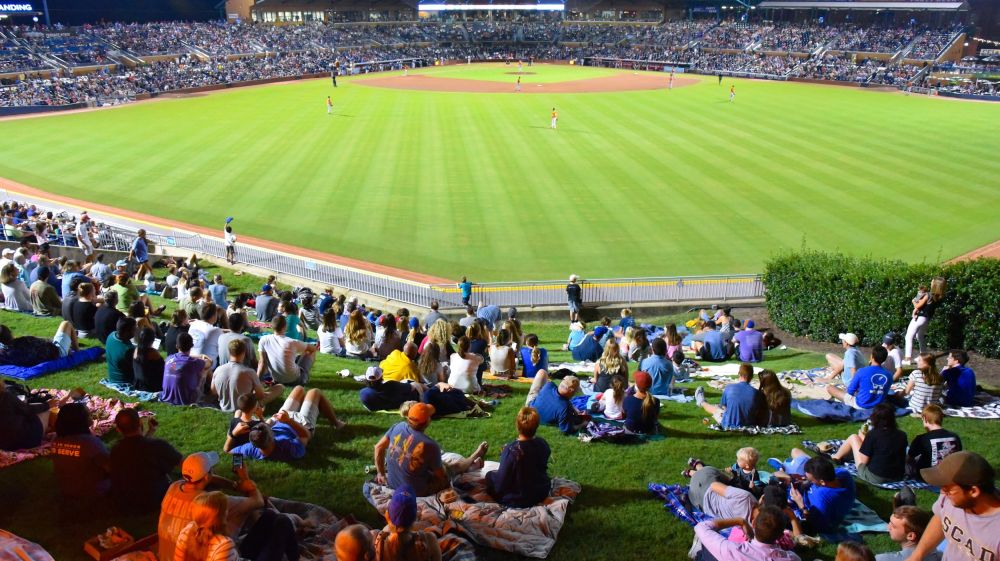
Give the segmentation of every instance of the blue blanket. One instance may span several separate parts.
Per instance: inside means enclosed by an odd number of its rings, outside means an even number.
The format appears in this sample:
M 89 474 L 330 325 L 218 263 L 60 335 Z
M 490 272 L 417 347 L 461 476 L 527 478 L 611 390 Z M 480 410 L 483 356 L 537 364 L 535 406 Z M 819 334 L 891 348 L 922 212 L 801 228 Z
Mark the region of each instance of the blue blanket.
M 0 376 L 4 376 L 27 380 L 51 373 L 74 368 L 84 363 L 100 359 L 106 351 L 101 347 L 91 347 L 72 353 L 66 357 L 62 357 L 54 360 L 41 363 L 32 367 L 24 367 L 8 365 L 0 366 Z
M 793 400 L 791 404 L 792 408 L 808 416 L 831 422 L 863 422 L 869 418 L 874 409 L 855 409 L 839 401 L 814 399 L 806 400 Z M 904 408 L 897 408 L 896 413 L 897 417 L 908 415 L 911 410 Z
M 939 489 L 919 480 L 902 480 L 900 481 L 890 482 L 879 484 L 872 484 L 883 489 L 894 490 L 898 491 L 908 486 L 914 489 L 923 489 L 934 493 L 938 493 Z M 802 440 L 803 448 L 816 453 L 820 453 L 818 443 L 808 440 Z M 842 464 L 843 468 L 856 478 L 858 473 L 857 466 L 853 461 L 849 461 Z M 844 440 L 827 440 L 834 449 L 839 449 Z
M 123 383 L 118 383 L 112 382 L 107 379 L 102 379 L 99 383 L 104 386 L 126 396 L 138 399 L 142 402 L 150 402 L 159 401 L 160 392 L 151 392 L 135 389 L 131 384 Z

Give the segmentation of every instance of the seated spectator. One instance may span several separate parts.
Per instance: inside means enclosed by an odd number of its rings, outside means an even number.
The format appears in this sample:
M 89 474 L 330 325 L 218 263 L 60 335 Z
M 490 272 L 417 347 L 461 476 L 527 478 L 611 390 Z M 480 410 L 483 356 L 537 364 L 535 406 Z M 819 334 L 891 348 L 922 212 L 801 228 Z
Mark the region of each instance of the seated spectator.
M 320 352 L 324 354 L 342 357 L 346 355 L 344 335 L 337 322 L 337 312 L 335 308 L 329 307 L 323 312 L 322 321 L 317 331 L 317 336 L 320 346 Z
M 845 541 L 839 543 L 834 561 L 875 561 L 874 555 L 868 547 L 861 543 L 853 541 Z
M 625 416 L 623 405 L 626 393 L 628 389 L 628 382 L 626 377 L 619 375 L 614 375 L 612 379 L 610 388 L 602 393 L 595 395 L 599 396 L 592 406 L 592 411 L 601 413 L 606 418 L 612 420 L 623 420 Z
M 844 349 L 844 354 L 842 358 L 830 353 L 826 354 L 826 359 L 831 371 L 830 376 L 822 381 L 829 382 L 849 384 L 856 371 L 865 366 L 862 354 L 858 347 L 859 341 L 858 336 L 852 333 L 842 333 L 838 335 Z
M 7 389 L 7 384 L 0 379 L 0 426 L 5 427 L 0 432 L 0 450 L 13 451 L 37 447 L 41 444 L 49 418 L 49 404 L 29 404 Z M 7 328 L 0 326 L 0 331 Z
M 108 336 L 116 330 L 118 321 L 126 316 L 116 308 L 117 304 L 118 294 L 114 292 L 109 292 L 105 297 L 105 304 L 97 308 L 94 318 L 94 323 L 95 327 L 94 332 L 96 337 L 102 344 L 106 344 Z
M 576 361 L 588 361 L 595 362 L 600 359 L 605 349 L 600 342 L 609 332 L 607 327 L 600 326 L 595 329 L 593 333 L 585 336 L 582 340 L 579 345 L 571 349 L 572 358 Z
M 75 261 L 69 260 L 62 266 L 61 296 L 65 299 L 67 295 L 77 293 L 79 285 L 83 283 L 92 284 L 91 279 L 80 272 L 80 265 Z
M 241 342 L 244 350 L 243 358 L 241 364 L 255 371 L 258 367 L 257 354 L 253 340 L 243 333 L 246 328 L 246 317 L 238 313 L 229 316 L 229 330 L 221 333 L 218 340 L 219 364 L 227 364 L 230 360 L 230 354 L 229 350 L 231 342 L 236 341 Z
M 888 526 L 888 533 L 891 540 L 900 546 L 901 551 L 882 553 L 875 556 L 875 561 L 906 561 L 912 554 L 924 533 L 933 515 L 912 505 L 905 505 L 895 508 L 890 518 Z M 914 561 L 941 561 L 943 552 L 934 551 L 920 559 Z
M 605 346 L 603 353 L 594 366 L 594 382 L 593 391 L 598 393 L 606 391 L 610 387 L 613 376 L 620 375 L 628 379 L 628 366 L 625 358 L 621 355 L 618 343 L 614 340 L 609 340 Z
M 0 365 L 7 365 L 27 367 L 35 366 L 41 363 L 67 356 L 72 352 L 79 350 L 76 334 L 69 322 L 63 321 L 57 328 L 56 332 L 51 340 L 30 336 L 23 336 L 15 338 L 8 327 L 0 324 Z
M 61 314 L 61 309 L 62 303 L 53 286 L 48 282 L 51 272 L 48 267 L 39 267 L 37 273 L 37 279 L 30 285 L 29 292 L 33 313 L 38 316 L 47 317 L 59 317 Z
M 423 322 L 424 328 L 429 330 L 431 326 L 439 320 L 443 320 L 447 322 L 447 317 L 439 312 L 439 302 L 435 300 L 430 303 L 431 311 L 424 318 Z
M 123 273 L 115 276 L 116 283 L 112 286 L 112 290 L 118 294 L 118 301 L 117 308 L 123 313 L 127 312 L 133 302 L 139 300 L 140 295 L 135 287 L 132 283 L 129 275 Z
M 447 382 L 448 376 L 446 369 L 447 367 L 438 360 L 440 354 L 440 350 L 437 343 L 429 342 L 420 355 L 416 365 L 416 369 L 419 382 L 429 387 L 430 386 L 438 383 Z M 406 343 L 406 345 L 411 345 L 414 343 Z
M 747 363 L 742 363 L 739 372 L 739 382 L 727 385 L 724 390 L 718 406 L 708 403 L 704 397 L 704 387 L 700 386 L 695 390 L 695 400 L 697 405 L 712 416 L 715 421 L 725 428 L 751 426 L 760 419 L 761 410 L 766 407 L 763 396 L 757 389 L 750 385 L 753 375 L 753 367 Z
M 655 395 L 661 395 L 670 396 L 672 389 L 672 384 L 674 376 L 674 368 L 672 362 L 667 356 L 667 342 L 662 338 L 655 338 L 650 345 L 652 354 L 648 357 L 641 361 L 639 369 L 649 374 L 652 380 L 652 384 L 650 388 L 650 392 Z
M 301 385 L 292 389 L 279 411 L 270 419 L 254 427 L 250 432 L 250 443 L 226 449 L 230 454 L 242 454 L 258 460 L 268 459 L 285 461 L 304 457 L 306 447 L 314 435 L 318 419 L 320 415 L 327 419 L 334 429 L 342 429 L 347 423 L 338 419 L 327 397 L 319 390 L 314 388 L 307 391 Z
M 173 561 L 230 561 L 239 558 L 237 546 L 234 540 L 227 535 L 228 500 L 226 495 L 219 491 L 199 493 L 192 502 L 191 515 L 192 519 L 178 535 Z
M 622 407 L 625 413 L 624 427 L 633 433 L 654 434 L 658 432 L 658 417 L 660 409 L 660 401 L 649 391 L 653 380 L 648 373 L 639 370 L 634 374 L 635 386 L 635 392 L 627 394 L 623 401 Z
M 887 350 L 881 346 L 873 347 L 869 365 L 856 371 L 850 379 L 845 390 L 831 384 L 827 386 L 828 393 L 834 398 L 843 402 L 849 406 L 860 410 L 872 408 L 883 402 L 890 389 L 892 382 L 892 375 L 881 367 L 887 356 Z
M 917 360 L 916 368 L 910 373 L 908 382 L 902 394 L 909 397 L 908 407 L 911 411 L 912 416 L 920 416 L 920 412 L 928 405 L 941 403 L 943 379 L 938 371 L 935 355 L 928 353 L 919 353 Z
M 365 359 L 374 358 L 374 354 L 372 350 L 372 345 L 374 341 L 370 322 L 366 319 L 360 309 L 356 309 L 351 314 L 347 322 L 344 330 L 345 336 L 345 344 L 346 356 L 350 358 Z
M 692 505 L 713 518 L 728 519 L 738 519 L 748 522 L 757 506 L 759 501 L 749 491 L 731 485 L 733 478 L 722 470 L 709 466 L 703 466 L 691 475 L 688 497 Z
M 213 284 L 208 287 L 208 291 L 214 304 L 221 310 L 225 310 L 228 306 L 228 290 L 224 283 L 221 274 L 216 274 L 213 279 Z
M 441 449 L 438 443 L 425 434 L 435 410 L 433 406 L 417 402 L 406 411 L 406 420 L 390 428 L 374 447 L 374 462 L 377 471 L 376 482 L 398 490 L 405 485 L 413 488 L 415 496 L 428 496 L 450 487 L 449 477 L 470 471 L 481 469 L 488 446 L 484 441 L 471 456 L 446 463 L 442 461 Z
M 90 276 L 103 285 L 108 283 L 112 276 L 112 270 L 110 266 L 105 263 L 105 254 L 97 254 L 95 261 L 91 266 L 89 272 Z
M 902 352 L 896 344 L 897 336 L 895 333 L 889 332 L 883 338 L 882 346 L 886 348 L 887 352 L 887 360 L 881 365 L 884 369 L 893 374 L 893 382 L 897 381 L 901 379 L 903 374 L 902 365 Z
M 412 384 L 400 381 L 390 380 L 385 380 L 383 371 L 378 367 L 369 367 L 366 372 L 365 377 L 366 386 L 360 390 L 359 398 L 363 406 L 369 411 L 392 410 L 398 410 L 406 401 L 419 401 L 421 397 L 418 384 Z
M 157 510 L 170 484 L 170 475 L 180 464 L 182 456 L 176 449 L 164 440 L 153 438 L 157 427 L 156 419 L 148 416 L 145 429 L 136 408 L 126 408 L 118 412 L 115 418 L 115 426 L 122 437 L 110 451 L 110 466 L 111 496 L 120 512 L 128 514 L 140 514 L 153 512 Z
M 958 435 L 942 427 L 944 416 L 941 407 L 935 404 L 929 404 L 920 412 L 925 432 L 915 437 L 908 447 L 906 455 L 906 470 L 908 478 L 920 479 L 920 470 L 936 466 L 943 458 L 954 452 L 962 451 L 962 442 Z
M 678 331 L 676 324 L 672 323 L 667 323 L 665 326 L 665 334 L 662 336 L 667 345 L 665 356 L 672 359 L 675 352 L 682 351 L 683 343 L 683 339 Z
M 126 317 L 119 320 L 115 332 L 108 336 L 105 346 L 105 356 L 108 368 L 108 380 L 115 383 L 135 384 L 133 367 L 135 346 L 131 343 L 136 333 L 136 323 L 134 319 Z
M 744 329 L 736 332 L 733 338 L 738 350 L 738 355 L 741 362 L 753 363 L 763 361 L 764 357 L 763 352 L 763 334 L 755 329 L 755 322 L 752 320 L 747 320 L 744 325 Z
M 396 349 L 389 353 L 386 358 L 379 363 L 379 367 L 382 371 L 382 376 L 385 380 L 398 382 L 409 381 L 420 381 L 420 377 L 417 371 L 415 360 L 418 358 L 417 347 L 410 342 L 404 345 L 402 350 Z
M 54 466 L 55 478 L 63 499 L 77 499 L 85 501 L 99 500 L 110 491 L 109 468 L 109 453 L 103 442 L 91 432 L 92 420 L 87 406 L 82 403 L 68 403 L 60 408 L 55 427 L 57 437 L 53 443 L 52 457 Z
M 96 296 L 93 284 L 86 282 L 82 282 L 78 285 L 76 298 L 70 301 L 69 319 L 77 331 L 78 338 L 92 338 L 96 336 L 96 314 L 101 300 Z
M 364 559 L 391 560 L 434 561 L 441 560 L 441 551 L 435 534 L 428 531 L 415 531 L 411 528 L 417 520 L 418 511 L 415 491 L 408 484 L 395 489 L 385 515 L 388 525 L 372 538 L 372 555 Z
M 780 547 L 777 543 L 785 534 L 784 530 L 788 520 L 784 512 L 776 506 L 767 505 L 758 509 L 751 524 L 741 518 L 718 519 L 703 521 L 695 526 L 695 534 L 702 546 L 702 551 L 715 559 L 721 560 L 738 559 L 801 561 L 797 555 Z M 752 535 L 754 540 L 733 541 L 722 536 L 719 532 L 724 529 L 746 525 L 743 533 L 747 536 Z
M 481 356 L 470 352 L 470 339 L 464 336 L 458 339 L 458 350 L 450 356 L 450 372 L 448 380 L 449 385 L 460 390 L 465 393 L 477 394 L 482 391 L 476 375 L 479 366 L 483 361 Z
M 569 333 L 566 344 L 563 346 L 563 350 L 573 351 L 575 349 L 582 343 L 587 336 L 586 325 L 582 322 L 574 322 L 570 324 Z
M 535 436 L 540 420 L 537 410 L 530 407 L 523 407 L 516 416 L 516 425 L 519 438 L 503 447 L 498 470 L 485 473 L 488 492 L 498 502 L 511 508 L 526 508 L 541 503 L 550 493 L 551 481 L 547 473 L 547 467 L 551 452 L 546 440 Z
M 543 370 L 548 371 L 549 367 L 548 362 L 548 354 L 546 349 L 539 346 L 539 340 L 536 334 L 528 334 L 525 338 L 523 346 L 519 350 L 521 361 L 523 368 L 523 376 L 532 379 L 539 370 Z
M 373 548 L 372 532 L 368 527 L 361 524 L 353 524 L 343 529 L 336 534 L 334 545 L 334 551 L 337 561 L 370 561 L 374 559 L 392 559 L 389 553 L 377 554 Z
M 466 329 L 467 329 L 473 324 L 477 322 L 476 308 L 471 305 L 466 305 L 466 315 L 459 320 L 459 325 Z
M 300 323 L 298 308 L 294 302 L 290 300 L 292 294 L 287 292 L 282 294 L 282 298 L 279 304 L 279 313 L 286 321 L 286 335 L 291 338 L 298 341 L 304 341 L 308 338 L 304 327 Z
M 383 360 L 393 352 L 398 350 L 400 346 L 400 336 L 396 326 L 396 317 L 392 314 L 384 314 L 378 320 L 373 346 L 373 352 L 377 360 Z
M 178 352 L 166 358 L 163 380 L 163 389 L 160 396 L 161 401 L 177 405 L 192 405 L 201 402 L 206 379 L 211 370 L 211 366 L 206 357 L 190 355 L 193 344 L 191 336 L 185 332 L 178 336 L 177 345 Z
M 758 425 L 772 427 L 787 426 L 791 424 L 791 391 L 782 385 L 776 374 L 770 370 L 762 370 L 759 375 L 759 390 L 764 398 L 759 413 Z
M 269 284 L 263 284 L 260 294 L 256 297 L 255 302 L 256 319 L 260 322 L 271 322 L 277 314 L 279 302 L 273 295 L 273 287 Z
M 265 375 L 269 373 L 273 382 L 289 385 L 304 385 L 308 383 L 318 347 L 285 336 L 286 322 L 284 316 L 278 315 L 272 322 L 273 334 L 266 335 L 259 340 L 258 376 L 261 380 L 265 379 Z
M 135 389 L 143 391 L 154 392 L 162 391 L 163 378 L 165 367 L 164 359 L 154 345 L 156 341 L 156 335 L 152 328 L 146 327 L 139 330 L 137 337 L 137 345 L 134 352 L 133 366 L 134 384 Z
M 33 309 L 31 296 L 28 288 L 20 277 L 20 271 L 14 263 L 9 263 L 0 270 L 0 288 L 2 288 L 3 299 L 2 308 L 10 311 L 31 312 Z
M 894 406 L 888 403 L 881 403 L 874 408 L 868 423 L 872 427 L 866 432 L 864 427 L 855 434 L 851 435 L 831 458 L 838 462 L 844 462 L 850 454 L 857 467 L 858 478 L 877 485 L 902 480 L 905 474 L 906 451 L 908 440 L 906 433 L 897 427 Z
M 477 383 L 482 384 L 482 376 L 490 365 L 490 341 L 491 335 L 483 322 L 477 321 L 466 330 L 465 335 L 469 338 L 470 342 L 469 352 L 480 356 L 483 360 L 479 365 L 476 371 L 476 375 Z
M 231 449 L 249 442 L 249 435 L 252 429 L 265 420 L 263 404 L 259 403 L 254 393 L 247 393 L 238 397 L 236 403 L 237 408 L 231 421 L 224 446 L 224 450 Z
M 791 501 L 797 505 L 804 515 L 805 531 L 810 534 L 834 532 L 853 507 L 856 496 L 854 479 L 847 470 L 835 467 L 832 461 L 825 456 L 811 457 L 801 464 L 806 481 L 792 486 L 789 494 Z M 809 455 L 795 448 L 792 452 L 793 459 Z M 788 475 L 782 471 L 774 474 L 781 479 L 788 480 Z
M 713 362 L 723 362 L 729 359 L 733 354 L 734 349 L 731 337 L 731 333 L 726 334 L 716 330 L 716 323 L 710 320 L 705 322 L 704 329 L 692 337 L 692 346 L 698 358 L 704 361 Z
M 230 340 L 227 352 L 230 361 L 216 368 L 211 379 L 211 391 L 218 399 L 220 410 L 227 412 L 232 412 L 236 410 L 236 403 L 240 395 L 253 393 L 262 405 L 269 403 L 282 395 L 284 391 L 284 385 L 276 384 L 268 388 L 264 388 L 255 371 L 244 365 L 244 356 L 246 352 L 244 342 L 238 339 Z
M 525 402 L 526 406 L 534 407 L 538 412 L 542 424 L 556 424 L 565 435 L 575 432 L 584 427 L 590 422 L 590 416 L 577 410 L 571 402 L 571 398 L 579 391 L 580 385 L 579 380 L 574 376 L 566 376 L 557 384 L 550 382 L 546 371 L 539 371 L 534 378 Z
M 301 305 L 299 311 L 300 325 L 302 325 L 306 333 L 310 330 L 317 331 L 320 326 L 320 322 L 322 314 L 315 304 L 314 295 L 310 292 L 301 295 Z
M 968 407 L 974 405 L 974 398 L 977 388 L 976 376 L 973 370 L 967 366 L 968 360 L 968 354 L 963 350 L 952 350 L 949 354 L 947 360 L 947 368 L 940 373 L 947 387 L 947 391 L 944 398 L 945 404 L 951 407 Z
M 516 353 L 512 347 L 513 339 L 512 341 L 511 332 L 506 329 L 501 328 L 497 335 L 493 345 L 490 346 L 489 356 L 490 360 L 490 370 L 492 375 L 503 378 L 512 378 L 516 376 Z
M 224 331 L 215 325 L 218 319 L 219 309 L 215 304 L 209 302 L 201 305 L 199 309 L 199 319 L 190 322 L 188 333 L 191 337 L 193 342 L 192 353 L 196 355 L 201 355 L 206 357 L 212 367 L 217 363 L 219 354 L 219 340 Z

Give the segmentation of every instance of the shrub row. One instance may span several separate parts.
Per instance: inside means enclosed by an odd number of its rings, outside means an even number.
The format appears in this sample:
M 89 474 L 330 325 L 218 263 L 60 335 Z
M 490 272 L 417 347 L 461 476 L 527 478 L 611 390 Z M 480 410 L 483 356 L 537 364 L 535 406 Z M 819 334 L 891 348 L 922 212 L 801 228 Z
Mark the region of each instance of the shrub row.
M 947 280 L 947 290 L 943 301 L 929 326 L 928 343 L 934 349 L 967 348 L 993 358 L 1000 358 L 1000 259 L 983 259 L 947 264 L 911 264 L 900 261 L 853 257 L 832 253 L 805 251 L 778 256 L 767 263 L 764 275 L 767 308 L 774 324 L 793 334 L 821 341 L 837 342 L 839 333 L 848 331 L 857 334 L 866 346 L 878 345 L 886 332 L 905 333 L 912 309 L 911 301 L 921 283 L 929 287 L 933 278 L 940 276 Z

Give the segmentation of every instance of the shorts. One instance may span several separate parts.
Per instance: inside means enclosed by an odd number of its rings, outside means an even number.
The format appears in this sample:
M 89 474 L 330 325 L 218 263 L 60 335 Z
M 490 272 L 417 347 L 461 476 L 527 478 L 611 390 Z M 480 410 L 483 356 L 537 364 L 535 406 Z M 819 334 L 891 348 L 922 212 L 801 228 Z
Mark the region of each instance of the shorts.
M 303 402 L 299 402 L 290 395 L 285 401 L 281 407 L 281 411 L 286 411 L 291 419 L 305 427 L 310 433 L 314 432 L 318 420 L 319 412 L 318 406 L 312 400 L 307 400 Z
M 94 253 L 94 247 L 90 245 L 84 244 L 79 244 L 79 247 L 83 254 L 88 257 Z
M 574 301 L 570 301 L 569 300 L 568 305 L 570 312 L 577 313 L 581 312 L 581 304 L 578 302 Z
M 60 331 L 53 338 L 52 342 L 59 350 L 59 356 L 62 358 L 68 356 L 72 349 L 72 341 L 70 335 L 64 332 Z
M 855 396 L 846 393 L 843 397 L 843 402 L 851 408 L 860 410 L 864 408 L 858 406 L 856 400 Z
M 895 480 L 877 475 L 870 471 L 868 464 L 857 464 L 857 478 L 873 484 L 878 485 L 895 481 Z
M 784 470 L 787 474 L 805 475 L 804 469 L 805 463 L 811 458 L 807 455 L 803 455 L 783 462 Z

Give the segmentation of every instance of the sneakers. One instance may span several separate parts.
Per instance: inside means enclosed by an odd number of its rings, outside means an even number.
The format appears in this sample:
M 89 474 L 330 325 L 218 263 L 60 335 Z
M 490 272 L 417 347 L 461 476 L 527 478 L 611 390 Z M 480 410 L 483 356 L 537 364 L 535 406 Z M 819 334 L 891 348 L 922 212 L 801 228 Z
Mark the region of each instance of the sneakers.
M 913 506 L 917 506 L 917 498 L 912 488 L 908 486 L 904 486 L 901 490 L 894 495 L 893 500 L 893 508 L 906 505 Z
M 704 387 L 700 386 L 695 390 L 694 396 L 696 405 L 700 407 L 704 404 L 705 400 Z

